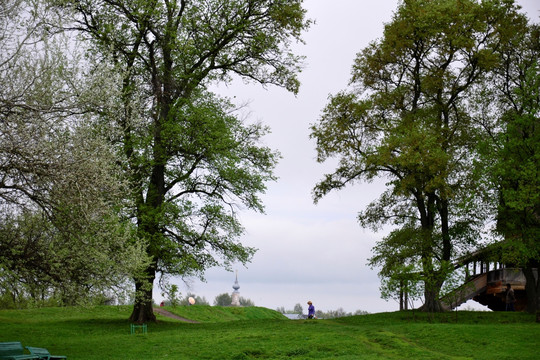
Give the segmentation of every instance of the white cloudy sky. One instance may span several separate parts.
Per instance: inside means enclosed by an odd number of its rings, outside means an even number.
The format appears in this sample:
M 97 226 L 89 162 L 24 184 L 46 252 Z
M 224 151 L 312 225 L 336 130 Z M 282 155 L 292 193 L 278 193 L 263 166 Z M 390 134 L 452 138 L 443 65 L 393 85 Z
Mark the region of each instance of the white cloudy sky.
M 297 53 L 307 56 L 306 66 L 300 77 L 302 85 L 297 97 L 275 86 L 264 90 L 259 86 L 239 83 L 221 87 L 219 91 L 240 101 L 250 101 L 251 120 L 260 120 L 271 127 L 272 133 L 264 139 L 267 145 L 280 151 L 283 157 L 276 171 L 279 181 L 268 184 L 268 191 L 263 197 L 266 208 L 266 215 L 245 212 L 240 215 L 246 230 L 242 243 L 259 249 L 248 267 L 237 266 L 241 296 L 253 300 L 256 305 L 274 309 L 281 306 L 291 310 L 297 302 L 307 309 L 306 301 L 312 300 L 317 309 L 327 311 L 341 307 L 347 311 L 365 310 L 372 313 L 398 310 L 399 306 L 395 301 L 386 302 L 380 298 L 377 270 L 370 269 L 366 264 L 372 248 L 384 235 L 360 228 L 356 220 L 356 214 L 379 195 L 384 187 L 384 181 L 370 184 L 359 184 L 323 198 L 317 205 L 313 204 L 311 193 L 313 187 L 332 166 L 318 164 L 315 160 L 315 143 L 309 139 L 309 126 L 317 121 L 329 95 L 345 88 L 350 77 L 351 66 L 357 52 L 382 35 L 384 23 L 390 21 L 399 0 L 304 0 L 309 17 L 317 22 L 304 36 L 307 45 L 297 46 Z M 235 275 L 222 269 L 211 269 L 206 276 L 207 282 L 193 281 L 189 288 L 180 287 L 184 294 L 188 291 L 205 297 L 211 304 L 217 294 L 232 291 Z M 536 22 L 540 15 L 540 0 L 517 0 Z M 161 301 L 160 291 L 156 289 L 154 299 Z M 476 307 L 470 300 L 465 306 Z

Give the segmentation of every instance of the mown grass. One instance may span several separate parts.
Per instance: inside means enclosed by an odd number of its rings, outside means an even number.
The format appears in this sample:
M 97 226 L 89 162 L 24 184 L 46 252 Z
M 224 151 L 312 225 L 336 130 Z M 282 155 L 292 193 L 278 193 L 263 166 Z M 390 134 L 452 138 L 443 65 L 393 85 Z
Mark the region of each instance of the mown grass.
M 276 311 L 260 307 L 226 307 L 202 305 L 197 305 L 195 306 L 188 306 L 166 307 L 166 310 L 182 317 L 200 322 L 224 322 L 240 320 L 271 319 L 286 319 L 283 315 Z
M 540 342 L 540 325 L 534 322 L 533 316 L 521 313 L 460 312 L 456 320 L 455 313 L 430 315 L 415 313 L 384 313 L 329 320 L 288 320 L 272 310 L 261 308 L 229 308 L 194 306 L 167 309 L 180 315 L 201 322 L 195 325 L 158 316 L 158 323 L 148 325 L 148 333 L 130 335 L 128 319 L 131 309 L 126 307 L 62 308 L 48 308 L 25 310 L 0 310 L 0 341 L 21 341 L 24 345 L 46 347 L 54 354 L 66 355 L 71 359 L 336 359 L 537 359 Z

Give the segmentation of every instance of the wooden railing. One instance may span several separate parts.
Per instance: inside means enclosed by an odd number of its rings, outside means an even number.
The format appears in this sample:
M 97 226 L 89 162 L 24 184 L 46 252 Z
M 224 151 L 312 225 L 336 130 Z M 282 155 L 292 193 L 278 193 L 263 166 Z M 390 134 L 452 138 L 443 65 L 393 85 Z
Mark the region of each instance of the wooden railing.
M 447 310 L 453 309 L 476 296 L 481 293 L 486 291 L 487 285 L 488 273 L 484 273 L 471 278 L 471 279 L 464 284 L 459 287 L 448 294 L 441 298 L 441 302 L 444 308 L 449 309 Z

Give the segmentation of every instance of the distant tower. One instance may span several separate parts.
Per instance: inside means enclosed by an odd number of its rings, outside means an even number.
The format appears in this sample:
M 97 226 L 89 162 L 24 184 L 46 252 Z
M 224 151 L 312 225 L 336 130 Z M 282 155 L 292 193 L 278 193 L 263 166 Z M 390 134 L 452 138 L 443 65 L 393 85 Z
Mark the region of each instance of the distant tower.
M 231 306 L 240 306 L 240 294 L 238 290 L 240 287 L 238 283 L 238 279 L 237 272 L 236 270 L 236 278 L 235 282 L 233 286 L 234 292 L 233 292 L 231 297 L 232 299 Z

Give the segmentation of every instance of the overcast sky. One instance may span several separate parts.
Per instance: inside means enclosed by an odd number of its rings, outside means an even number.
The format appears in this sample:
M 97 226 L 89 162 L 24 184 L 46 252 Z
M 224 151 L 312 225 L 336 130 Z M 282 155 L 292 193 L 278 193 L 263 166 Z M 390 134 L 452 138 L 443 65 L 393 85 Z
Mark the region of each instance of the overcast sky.
M 283 157 L 276 170 L 277 182 L 268 184 L 268 189 L 263 198 L 267 214 L 243 212 L 240 217 L 246 229 L 242 242 L 259 250 L 247 268 L 237 265 L 240 296 L 253 300 L 255 305 L 275 309 L 282 306 L 290 310 L 299 302 L 307 312 L 307 301 L 312 300 L 317 310 L 329 311 L 340 307 L 349 312 L 363 310 L 371 313 L 399 310 L 398 302 L 381 300 L 377 272 L 366 265 L 372 246 L 386 234 L 362 229 L 356 221 L 356 214 L 379 195 L 384 188 L 384 181 L 370 184 L 357 184 L 344 190 L 330 194 L 314 205 L 312 200 L 311 191 L 324 174 L 333 170 L 332 164 L 318 164 L 315 160 L 315 143 L 309 139 L 309 126 L 317 121 L 329 95 L 346 88 L 355 55 L 372 41 L 381 38 L 384 24 L 390 21 L 399 0 L 304 0 L 308 16 L 317 22 L 304 36 L 307 45 L 296 46 L 296 53 L 307 56 L 305 70 L 300 74 L 301 88 L 297 96 L 275 87 L 264 89 L 259 86 L 239 83 L 220 87 L 219 91 L 239 102 L 249 101 L 250 120 L 258 120 L 271 127 L 272 133 L 265 138 L 266 145 L 281 152 Z M 180 281 L 182 293 L 191 292 L 204 297 L 212 304 L 216 295 L 231 291 L 236 274 L 220 269 L 210 269 L 206 276 L 207 282 L 193 281 L 188 289 Z M 537 21 L 540 15 L 540 0 L 517 0 L 530 17 Z M 159 302 L 162 298 L 156 288 L 153 298 Z M 479 308 L 472 300 L 464 306 Z

